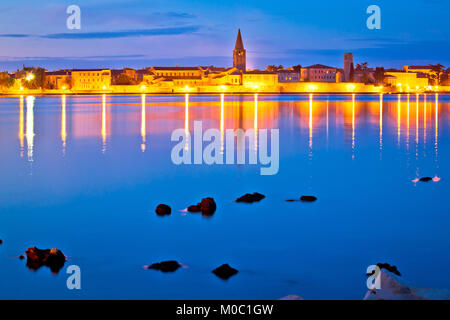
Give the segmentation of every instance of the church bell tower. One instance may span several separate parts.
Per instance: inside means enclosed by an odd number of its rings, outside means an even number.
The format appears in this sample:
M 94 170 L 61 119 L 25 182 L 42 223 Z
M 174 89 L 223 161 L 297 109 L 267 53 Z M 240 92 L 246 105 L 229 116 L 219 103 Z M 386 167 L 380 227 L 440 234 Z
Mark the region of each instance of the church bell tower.
M 242 71 L 246 71 L 246 51 L 244 48 L 240 30 L 239 28 L 236 41 L 235 48 L 233 51 L 233 66 L 238 69 Z

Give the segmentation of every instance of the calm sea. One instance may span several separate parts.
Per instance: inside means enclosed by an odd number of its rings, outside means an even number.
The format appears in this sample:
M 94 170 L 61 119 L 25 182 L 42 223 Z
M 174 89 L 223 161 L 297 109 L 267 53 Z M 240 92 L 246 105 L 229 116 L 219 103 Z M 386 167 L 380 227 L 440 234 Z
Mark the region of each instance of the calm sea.
M 4 242 L 0 247 L 0 299 L 276 299 L 293 293 L 308 299 L 362 299 L 366 291 L 366 268 L 382 261 L 397 265 L 405 280 L 420 287 L 450 289 L 450 203 L 449 198 L 450 162 L 450 96 L 379 95 L 191 95 L 0 97 L 0 238 Z M 172 148 L 178 143 L 170 141 L 175 128 L 193 132 L 194 122 L 202 120 L 203 129 L 216 128 L 223 133 L 228 129 L 279 129 L 279 172 L 274 175 L 260 175 L 261 164 L 209 165 L 175 165 L 171 159 Z M 31 246 L 61 249 L 69 260 L 57 275 L 45 267 L 32 272 L 18 256 Z M 208 219 L 182 210 L 208 196 L 216 199 L 217 211 Z M 144 269 L 144 264 L 174 259 L 186 266 L 170 274 Z M 81 290 L 68 290 L 66 269 L 70 264 L 81 267 Z M 226 262 L 240 272 L 226 282 L 218 278 L 210 271 Z M 252 205 L 235 203 L 237 196 L 256 191 L 266 195 L 266 199 Z M 172 206 L 171 216 L 158 217 L 153 210 L 160 202 Z M 318 196 L 316 203 L 286 202 L 302 195 Z M 435 180 L 427 183 L 416 181 L 425 175 Z M 250 144 L 245 147 L 248 152 L 259 146 Z M 184 150 L 192 152 L 192 145 Z

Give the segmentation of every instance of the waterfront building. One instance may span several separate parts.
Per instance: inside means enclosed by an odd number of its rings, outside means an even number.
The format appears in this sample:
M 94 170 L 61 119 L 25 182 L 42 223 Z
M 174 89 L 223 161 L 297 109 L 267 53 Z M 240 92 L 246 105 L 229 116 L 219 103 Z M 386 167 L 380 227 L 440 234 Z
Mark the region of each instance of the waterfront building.
M 111 83 L 111 70 L 107 69 L 73 69 L 72 72 L 71 82 L 73 91 L 91 91 L 106 90 L 110 89 Z
M 168 85 L 168 82 L 172 82 L 169 86 L 198 86 L 206 84 L 205 77 L 206 71 L 201 67 L 151 67 L 149 75 L 144 75 L 144 81 L 154 83 L 164 84 Z
M 437 85 L 438 85 L 444 72 L 444 70 L 439 71 L 439 70 L 435 68 L 431 65 L 425 66 L 416 65 L 410 66 L 405 66 L 407 65 L 403 66 L 403 71 L 406 72 L 413 72 L 417 73 L 421 76 L 425 76 L 426 77 L 430 80 L 430 84 Z
M 316 64 L 311 66 L 307 67 L 301 69 L 301 81 L 310 82 L 340 82 L 340 74 L 338 69 L 320 64 Z
M 404 72 L 409 72 L 420 73 L 432 76 L 432 75 L 436 74 L 436 72 L 433 68 L 432 66 L 419 66 L 417 65 L 409 66 L 406 65 L 402 67 Z
M 71 70 L 58 70 L 60 71 L 45 72 L 45 77 L 44 84 L 45 88 L 50 89 L 64 89 L 62 90 L 70 89 L 71 85 Z
M 414 72 L 389 71 L 385 72 L 385 78 L 384 82 L 389 85 L 396 87 L 401 91 L 413 91 L 417 89 L 422 89 L 429 86 L 429 79 L 426 77 Z
M 158 77 L 175 78 L 181 78 L 200 77 L 204 74 L 204 70 L 200 67 L 151 67 L 150 70 L 154 75 Z
M 121 69 L 111 70 L 111 80 L 113 85 L 128 84 L 133 85 L 138 83 L 139 81 L 139 76 L 137 71 L 133 69 L 129 68 L 125 68 Z
M 209 81 L 208 81 L 210 85 L 242 85 L 242 72 L 236 68 L 231 68 L 227 69 L 223 68 L 210 68 L 209 71 L 208 75 Z
M 278 82 L 282 83 L 289 82 L 300 82 L 301 78 L 300 74 L 301 72 L 300 71 L 292 70 L 279 70 L 278 72 L 277 70 L 278 78 Z
M 276 72 L 262 71 L 255 70 L 253 71 L 249 71 L 243 72 L 242 77 L 242 84 L 245 86 L 257 88 L 260 86 L 274 86 L 278 84 L 278 75 Z

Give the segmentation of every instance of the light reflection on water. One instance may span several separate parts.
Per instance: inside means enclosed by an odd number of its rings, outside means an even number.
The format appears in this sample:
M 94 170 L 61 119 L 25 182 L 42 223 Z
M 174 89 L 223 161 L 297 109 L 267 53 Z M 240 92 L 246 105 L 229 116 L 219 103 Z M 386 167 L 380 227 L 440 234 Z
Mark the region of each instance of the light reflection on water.
M 262 100 L 260 109 L 258 109 L 258 94 L 253 95 L 253 110 L 250 110 L 250 100 L 241 96 L 226 96 L 222 93 L 219 97 L 220 109 L 217 115 L 214 111 L 216 103 L 214 95 L 208 103 L 212 110 L 204 111 L 205 101 L 190 103 L 188 93 L 184 97 L 184 128 L 190 140 L 190 123 L 195 120 L 200 120 L 205 116 L 210 120 L 218 119 L 221 136 L 221 152 L 224 153 L 224 133 L 227 128 L 240 128 L 247 129 L 253 127 L 255 136 L 253 150 L 257 152 L 258 144 L 258 114 L 261 114 L 261 128 L 276 128 L 280 115 L 281 101 Z M 395 129 L 391 120 L 396 112 L 397 142 L 399 148 L 403 139 L 408 155 L 410 151 L 411 135 L 411 121 L 414 121 L 415 156 L 417 161 L 419 154 L 419 131 L 422 127 L 423 148 L 426 149 L 427 137 L 429 125 L 429 112 L 434 112 L 430 115 L 434 120 L 434 140 L 435 162 L 438 163 L 439 113 L 439 94 L 434 95 L 434 110 L 428 111 L 427 107 L 428 99 L 427 95 L 415 94 L 415 110 L 411 111 L 411 94 L 397 95 L 397 104 L 394 103 L 395 98 L 389 97 L 389 101 L 385 103 L 383 94 L 380 94 L 378 116 L 380 158 L 383 150 L 383 122 L 385 116 L 391 126 L 387 128 L 387 134 L 393 133 Z M 72 135 L 74 139 L 89 138 L 96 136 L 96 119 L 100 119 L 101 152 L 106 153 L 108 145 L 108 136 L 110 136 L 111 108 L 119 105 L 108 104 L 106 95 L 101 96 L 101 116 L 97 114 L 95 106 L 96 97 L 89 97 L 93 104 L 85 106 L 81 105 L 77 106 L 76 101 L 84 98 L 73 97 L 76 109 L 72 118 L 67 120 L 67 98 L 64 94 L 61 98 L 61 138 L 64 156 L 66 149 L 68 135 Z M 325 105 L 323 99 L 316 100 L 313 94 L 309 94 L 307 115 L 305 107 L 306 101 L 296 101 L 288 107 L 295 111 L 287 118 L 299 118 L 298 126 L 301 130 L 306 125 L 302 119 L 307 118 L 309 154 L 310 159 L 313 154 L 314 134 L 323 135 L 321 123 L 325 121 L 326 139 L 328 145 L 330 120 L 330 103 L 328 95 Z M 348 101 L 336 102 L 332 103 L 336 125 L 336 129 L 343 128 L 345 137 L 348 130 L 349 117 L 351 122 L 351 156 L 354 160 L 357 138 L 358 117 L 375 116 L 374 102 L 357 101 L 357 97 L 354 93 L 351 97 L 350 108 Z M 26 122 L 24 117 L 24 98 L 22 95 L 19 99 L 19 154 L 23 156 L 24 138 L 27 144 L 27 158 L 29 162 L 33 162 L 34 144 L 34 109 L 35 97 L 30 96 L 26 97 Z M 144 93 L 141 97 L 140 131 L 141 139 L 140 149 L 143 153 L 147 148 L 146 144 L 147 134 L 152 134 L 151 130 L 147 130 L 147 107 L 158 106 L 160 102 L 152 102 L 152 95 L 149 103 L 145 102 L 147 98 Z M 164 125 L 154 127 L 156 133 L 168 133 L 176 127 Z M 201 112 L 193 112 L 194 117 L 190 119 L 189 107 L 197 107 L 202 108 Z M 117 134 L 133 134 L 132 124 L 125 131 L 121 131 Z M 171 112 L 172 120 L 178 120 L 181 114 Z M 72 132 L 68 133 L 67 126 L 67 121 L 71 123 Z M 185 151 L 189 151 L 190 144 L 188 139 Z M 171 104 L 175 106 L 180 102 L 175 101 Z M 424 116 L 420 122 L 420 113 Z M 131 116 L 126 115 L 126 122 Z M 249 120 L 253 122 L 251 127 Z M 212 122 L 210 126 L 215 127 Z M 168 101 L 162 104 L 167 105 Z
M 0 171 L 3 183 L 0 189 L 0 237 L 7 240 L 0 250 L 0 262 L 4 267 L 0 280 L 7 290 L 0 290 L 0 297 L 73 297 L 64 287 L 64 273 L 49 279 L 45 272 L 30 273 L 15 259 L 7 258 L 22 253 L 28 246 L 59 247 L 86 271 L 87 283 L 82 298 L 276 298 L 290 294 L 298 294 L 307 298 L 359 298 L 364 295 L 365 280 L 362 276 L 368 264 L 386 261 L 396 264 L 408 280 L 429 287 L 450 288 L 450 275 L 439 271 L 450 269 L 449 205 L 446 201 L 448 168 L 440 165 L 449 161 L 449 95 L 191 95 L 16 97 L 0 98 Z M 174 166 L 170 159 L 172 131 L 181 127 L 192 135 L 194 121 L 203 120 L 203 129 L 218 128 L 221 134 L 221 154 L 225 154 L 224 134 L 227 129 L 249 129 L 255 133 L 255 144 L 245 146 L 250 151 L 258 151 L 258 129 L 280 128 L 280 172 L 274 177 L 260 177 L 259 166 L 242 165 L 202 166 Z M 141 271 L 139 266 L 164 259 L 179 259 L 191 267 L 169 276 Z M 178 212 L 206 196 L 214 196 L 219 209 L 211 220 Z M 227 262 L 243 271 L 225 285 L 208 276 L 211 268 Z M 253 206 L 238 206 L 233 201 L 237 196 L 254 191 L 265 193 L 268 198 Z M 293 206 L 283 201 L 303 194 L 316 194 L 320 200 L 312 206 Z M 153 210 L 159 202 L 172 205 L 173 214 L 163 220 L 155 216 Z M 417 182 L 421 176 L 430 176 L 435 181 L 428 184 Z M 46 290 L 23 290 L 31 283 Z M 116 285 L 109 290 L 110 278 L 116 279 Z M 288 267 L 280 271 L 280 261 Z

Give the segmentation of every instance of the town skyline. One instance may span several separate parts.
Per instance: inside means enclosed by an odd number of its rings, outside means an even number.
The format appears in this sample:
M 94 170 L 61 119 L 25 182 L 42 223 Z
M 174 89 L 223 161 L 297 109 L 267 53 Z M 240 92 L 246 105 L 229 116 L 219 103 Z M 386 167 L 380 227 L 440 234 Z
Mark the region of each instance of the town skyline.
M 46 94 L 87 93 L 132 93 L 226 93 L 313 93 L 317 92 L 362 93 L 409 93 L 446 92 L 450 91 L 450 68 L 446 69 L 444 65 L 404 65 L 401 69 L 369 68 L 367 62 L 356 63 L 352 52 L 344 53 L 344 68 L 331 67 L 321 64 L 306 66 L 297 65 L 286 69 L 280 65 L 268 65 L 265 70 L 253 70 L 247 68 L 247 52 L 240 29 L 238 29 L 234 48 L 232 52 L 233 67 L 197 66 L 184 67 L 180 66 L 154 66 L 136 70 L 128 67 L 121 69 L 95 68 L 83 69 L 68 69 L 49 71 L 39 67 L 25 67 L 13 73 L 4 72 L 0 73 L 0 86 L 3 94 L 20 94 L 33 91 Z

